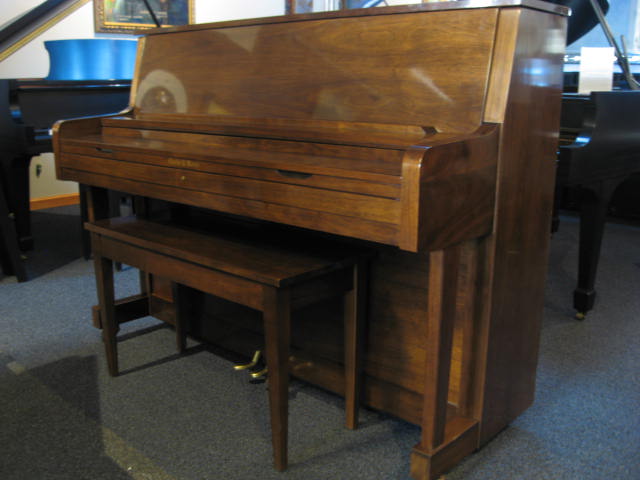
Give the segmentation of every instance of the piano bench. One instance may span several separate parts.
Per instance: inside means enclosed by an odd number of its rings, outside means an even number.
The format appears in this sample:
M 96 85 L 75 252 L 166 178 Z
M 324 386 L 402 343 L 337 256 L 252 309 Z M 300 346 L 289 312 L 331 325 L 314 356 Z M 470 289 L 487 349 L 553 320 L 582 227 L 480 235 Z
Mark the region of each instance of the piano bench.
M 294 249 L 282 246 L 280 242 L 228 233 L 202 233 L 171 224 L 163 224 L 130 217 L 118 217 L 85 224 L 91 235 L 99 303 L 109 374 L 118 376 L 117 339 L 118 324 L 115 315 L 113 262 L 121 262 L 148 273 L 172 279 L 176 295 L 176 331 L 179 350 L 185 347 L 184 308 L 180 306 L 181 286 L 187 286 L 261 311 L 263 316 L 275 469 L 284 470 L 287 465 L 287 449 L 290 319 L 292 310 L 336 296 L 342 296 L 344 303 L 344 386 L 346 406 L 346 426 L 354 430 L 357 426 L 362 356 L 361 352 L 364 296 L 363 280 L 366 255 L 341 245 L 337 248 L 297 245 Z

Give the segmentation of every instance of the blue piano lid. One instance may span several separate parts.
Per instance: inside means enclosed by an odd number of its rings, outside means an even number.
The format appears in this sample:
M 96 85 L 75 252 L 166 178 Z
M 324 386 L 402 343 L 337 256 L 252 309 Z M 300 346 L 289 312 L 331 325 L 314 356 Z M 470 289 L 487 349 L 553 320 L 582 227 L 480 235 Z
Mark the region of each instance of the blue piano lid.
M 111 39 L 98 39 L 80 39 L 45 41 L 45 47 L 49 53 L 50 63 L 49 75 L 45 78 L 49 80 L 121 80 L 133 78 L 137 45 L 137 40 Z

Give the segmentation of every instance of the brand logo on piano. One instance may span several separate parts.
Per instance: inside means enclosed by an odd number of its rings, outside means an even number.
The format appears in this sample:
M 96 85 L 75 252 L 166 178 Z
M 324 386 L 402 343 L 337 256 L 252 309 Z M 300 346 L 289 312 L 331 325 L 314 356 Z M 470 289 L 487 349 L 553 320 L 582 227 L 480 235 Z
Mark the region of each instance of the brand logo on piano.
M 194 161 L 186 159 L 182 159 L 170 158 L 167 161 L 169 166 L 181 167 L 188 168 L 198 168 L 199 166 L 199 162 Z

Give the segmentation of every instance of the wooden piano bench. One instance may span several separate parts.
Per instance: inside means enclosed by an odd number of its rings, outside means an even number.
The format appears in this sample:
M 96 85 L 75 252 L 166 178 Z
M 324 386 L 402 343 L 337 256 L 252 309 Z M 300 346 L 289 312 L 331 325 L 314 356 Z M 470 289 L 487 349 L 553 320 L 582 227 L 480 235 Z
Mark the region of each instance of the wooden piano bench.
M 274 458 L 276 470 L 284 470 L 287 465 L 288 398 L 289 373 L 290 321 L 291 310 L 335 296 L 344 298 L 344 362 L 346 426 L 352 429 L 357 427 L 362 353 L 362 338 L 365 255 L 342 248 L 285 248 L 274 242 L 226 234 L 205 234 L 174 225 L 157 223 L 130 217 L 120 217 L 84 224 L 91 235 L 99 303 L 109 374 L 118 375 L 117 343 L 116 336 L 118 329 L 114 306 L 113 262 L 121 262 L 146 272 L 171 279 L 179 292 L 181 286 L 187 286 L 261 311 L 263 316 Z M 179 350 L 185 347 L 184 311 L 177 296 L 176 328 Z

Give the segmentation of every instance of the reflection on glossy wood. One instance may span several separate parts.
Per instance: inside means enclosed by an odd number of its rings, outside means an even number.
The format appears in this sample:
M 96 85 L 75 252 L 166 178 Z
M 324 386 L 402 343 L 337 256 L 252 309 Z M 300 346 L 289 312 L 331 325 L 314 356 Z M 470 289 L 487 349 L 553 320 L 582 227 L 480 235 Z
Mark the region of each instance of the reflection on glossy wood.
M 496 22 L 497 11 L 477 9 L 462 16 L 451 10 L 434 12 L 418 21 L 409 13 L 381 16 L 338 18 L 328 23 L 323 19 L 252 26 L 236 26 L 194 31 L 180 35 L 155 35 L 148 38 L 140 66 L 136 110 L 143 114 L 182 113 L 259 118 L 286 118 L 429 125 L 444 131 L 466 131 L 481 122 L 484 92 Z M 183 55 L 203 44 L 210 53 L 208 62 L 201 62 L 197 55 Z M 447 80 L 449 72 L 464 63 L 467 73 L 452 82 Z

